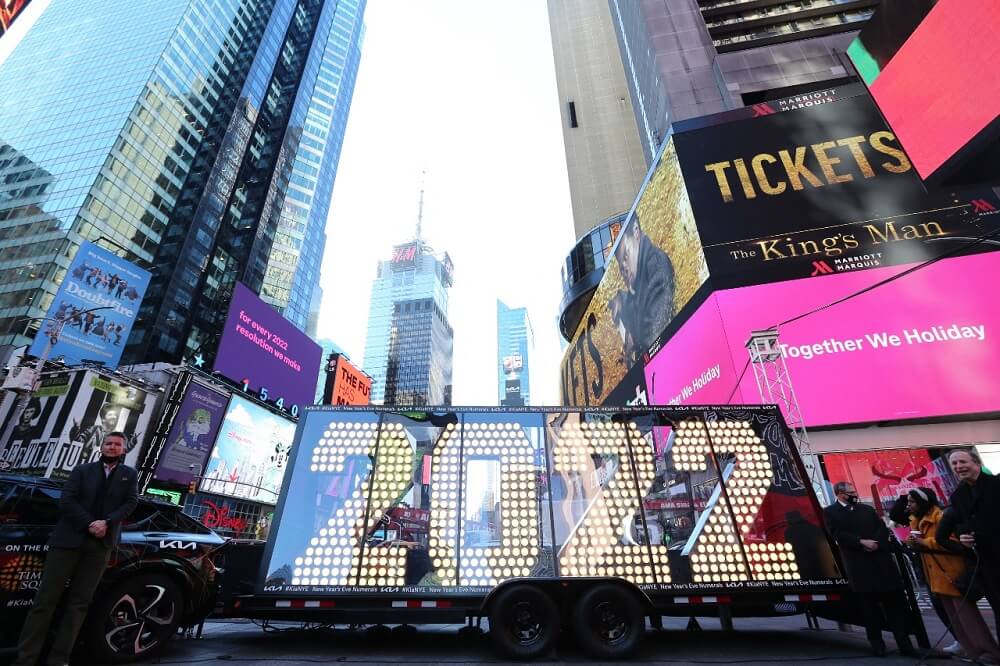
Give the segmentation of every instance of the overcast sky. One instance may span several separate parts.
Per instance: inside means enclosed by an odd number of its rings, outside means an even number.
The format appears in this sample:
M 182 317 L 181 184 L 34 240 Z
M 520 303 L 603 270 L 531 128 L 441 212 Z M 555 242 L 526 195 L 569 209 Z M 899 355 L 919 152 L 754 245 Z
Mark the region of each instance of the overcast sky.
M 561 293 L 559 269 L 574 240 L 546 3 L 541 0 L 470 1 L 466 0 L 369 0 L 366 15 L 367 33 L 331 207 L 322 283 L 325 296 L 318 334 L 339 344 L 354 361 L 363 358 L 371 286 L 379 259 L 387 258 L 392 245 L 414 237 L 422 169 L 426 171 L 423 235 L 435 249 L 448 251 L 455 264 L 455 285 L 451 291 L 449 315 L 455 334 L 454 403 L 458 405 L 496 404 L 496 299 L 528 308 L 536 336 L 535 356 L 531 359 L 533 404 L 557 404 L 560 353 L 556 320 Z

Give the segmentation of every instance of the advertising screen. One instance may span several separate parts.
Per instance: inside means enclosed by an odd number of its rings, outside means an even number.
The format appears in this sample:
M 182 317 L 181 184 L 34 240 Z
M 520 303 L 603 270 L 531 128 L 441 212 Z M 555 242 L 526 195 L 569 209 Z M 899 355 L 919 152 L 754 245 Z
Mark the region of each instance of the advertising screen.
M 673 141 L 667 141 L 662 149 L 656 166 L 649 177 L 619 235 L 612 258 L 562 361 L 562 403 L 569 405 L 600 405 L 643 356 L 677 312 L 688 302 L 708 274 Z
M 30 0 L 0 0 L 0 36 L 4 33 L 28 4 Z
M 312 404 L 322 356 L 322 348 L 241 283 L 236 284 L 214 365 L 216 371 L 239 383 L 245 383 L 264 400 L 277 402 L 283 409 Z
M 126 463 L 135 467 L 143 443 L 150 428 L 150 421 L 156 408 L 158 394 L 139 388 L 121 380 L 89 370 L 44 375 L 40 387 L 21 414 L 10 441 L 0 447 L 0 463 L 10 472 L 65 479 L 77 464 L 96 461 L 100 456 L 100 446 L 106 433 L 118 430 L 126 433 Z M 14 394 L 7 394 L 2 404 L 4 425 L 12 416 Z
M 77 252 L 47 314 L 48 318 L 62 322 L 57 341 L 50 343 L 57 326 L 56 321 L 47 321 L 36 336 L 29 353 L 39 357 L 49 347 L 48 359 L 63 356 L 67 365 L 77 364 L 86 359 L 100 362 L 112 369 L 117 366 L 134 322 L 150 279 L 150 273 L 90 242 L 83 242 Z
M 869 87 L 871 94 L 922 178 L 930 181 L 945 176 L 963 160 L 972 156 L 960 154 L 975 138 L 995 139 L 1000 111 L 1000 81 L 991 68 L 983 68 L 982 64 L 1000 61 L 1000 45 L 995 37 L 1000 30 L 1000 13 L 994 0 L 910 0 L 906 2 L 884 2 L 848 49 L 848 54 Z
M 327 404 L 340 405 L 365 405 L 370 403 L 370 395 L 371 379 L 350 362 L 345 356 L 339 355 L 336 360 L 335 371 L 335 378 L 332 389 L 332 393 L 327 399 Z
M 645 408 L 598 411 L 542 408 L 468 409 L 451 412 L 394 411 L 390 408 L 349 409 L 309 408 L 302 417 L 264 559 L 265 574 L 256 591 L 263 594 L 340 594 L 379 592 L 458 595 L 483 594 L 508 578 L 620 576 L 647 591 L 744 589 L 833 588 L 842 585 L 818 509 L 802 475 L 779 415 L 773 408 Z
M 822 308 L 908 268 L 903 266 L 718 291 L 693 319 L 695 326 L 670 339 L 645 368 L 655 404 L 671 403 L 696 378 L 707 378 L 701 369 L 718 365 L 721 374 L 743 371 L 748 357 L 745 344 L 752 331 L 766 329 L 806 313 L 813 313 L 779 327 L 779 340 L 805 424 L 809 427 L 1000 411 L 1000 347 L 995 340 L 1000 328 L 1000 308 L 993 307 L 993 277 L 1000 269 L 1000 253 L 994 252 L 943 260 L 833 306 Z M 709 375 L 704 399 L 695 391 L 679 402 L 700 402 L 732 393 L 735 380 L 715 381 Z M 734 403 L 759 403 L 761 398 L 752 371 L 747 370 L 734 396 Z
M 295 429 L 294 423 L 246 399 L 233 395 L 227 408 L 200 487 L 200 491 L 272 504 L 276 503 Z
M 159 456 L 154 474 L 155 480 L 186 485 L 204 472 L 208 456 L 224 417 L 228 397 L 191 380 L 175 416 L 163 449 Z
M 981 236 L 998 225 L 985 226 L 974 194 L 943 192 L 928 195 L 895 137 L 889 132 L 869 96 L 861 94 L 818 106 L 677 132 L 674 138 L 714 288 L 720 289 L 922 261 L 953 248 L 957 242 Z

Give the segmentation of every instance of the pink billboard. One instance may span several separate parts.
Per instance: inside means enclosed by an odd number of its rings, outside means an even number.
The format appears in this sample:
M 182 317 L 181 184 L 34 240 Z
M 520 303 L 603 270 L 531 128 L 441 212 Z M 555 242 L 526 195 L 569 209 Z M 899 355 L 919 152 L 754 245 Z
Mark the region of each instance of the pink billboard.
M 893 282 L 780 327 L 779 338 L 805 424 L 815 426 L 905 419 L 1000 410 L 1000 348 L 995 337 L 1000 329 L 1000 311 L 993 293 L 994 276 L 1000 273 L 1000 253 L 995 252 L 940 261 Z M 651 393 L 654 405 L 672 401 L 671 387 L 689 381 L 691 359 L 698 358 L 698 365 L 731 364 L 739 373 L 747 362 L 746 341 L 752 331 L 771 327 L 842 298 L 907 269 L 906 265 L 718 291 L 683 328 L 657 354 L 646 367 L 647 384 L 653 375 L 664 390 Z M 695 392 L 678 403 L 695 404 L 723 400 L 732 392 L 735 379 L 708 392 Z M 752 371 L 747 370 L 732 401 L 736 403 L 759 403 L 760 397 Z M 717 310 L 717 314 L 698 318 L 705 310 Z M 729 353 L 720 350 L 720 335 Z

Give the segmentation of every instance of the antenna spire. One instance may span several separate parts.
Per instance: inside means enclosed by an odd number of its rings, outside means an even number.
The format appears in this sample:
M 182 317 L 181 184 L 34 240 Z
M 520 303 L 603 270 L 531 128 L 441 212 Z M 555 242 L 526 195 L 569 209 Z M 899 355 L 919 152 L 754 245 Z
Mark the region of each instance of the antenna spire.
M 423 170 L 421 174 L 421 184 L 416 231 L 416 239 L 421 241 L 422 231 L 422 218 L 423 212 L 424 190 L 424 183 L 426 174 L 426 170 Z

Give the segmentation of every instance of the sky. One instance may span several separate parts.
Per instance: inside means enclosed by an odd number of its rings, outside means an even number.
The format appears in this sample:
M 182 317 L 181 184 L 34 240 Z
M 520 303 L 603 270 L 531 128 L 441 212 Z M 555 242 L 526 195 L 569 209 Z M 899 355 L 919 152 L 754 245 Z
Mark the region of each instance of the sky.
M 470 1 L 466 0 L 369 0 L 361 63 L 331 204 L 322 277 L 324 297 L 318 329 L 319 337 L 334 340 L 355 362 L 363 359 L 371 287 L 379 260 L 388 259 L 392 246 L 414 237 L 423 170 L 424 178 L 423 236 L 436 250 L 449 252 L 455 266 L 455 283 L 450 295 L 449 316 L 454 333 L 454 405 L 497 404 L 496 298 L 513 307 L 527 307 L 535 335 L 535 356 L 531 358 L 532 404 L 557 404 L 560 352 L 557 318 L 561 295 L 560 268 L 575 241 L 546 4 L 541 0 Z

